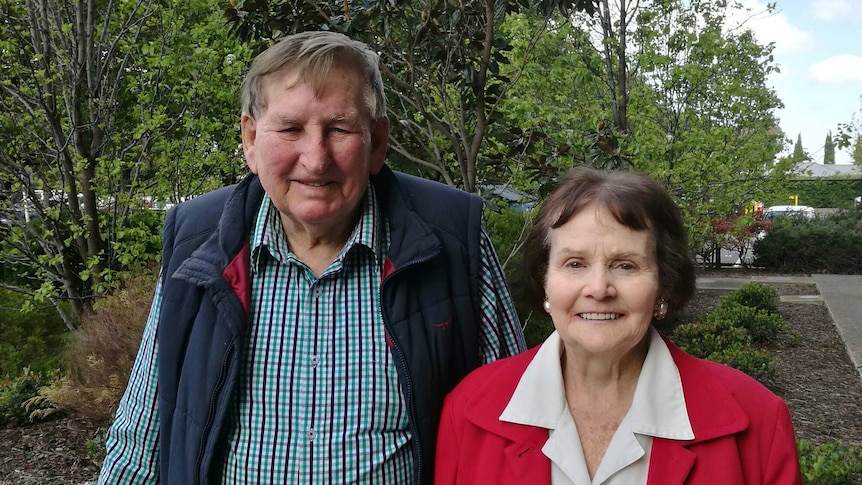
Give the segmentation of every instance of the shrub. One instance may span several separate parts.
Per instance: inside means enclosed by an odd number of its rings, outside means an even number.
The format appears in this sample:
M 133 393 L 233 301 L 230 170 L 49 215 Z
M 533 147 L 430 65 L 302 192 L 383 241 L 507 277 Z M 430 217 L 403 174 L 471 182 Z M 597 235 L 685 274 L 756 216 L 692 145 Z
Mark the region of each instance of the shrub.
M 852 479 L 862 473 L 862 448 L 847 445 L 840 441 L 823 444 L 816 446 L 805 440 L 797 440 L 797 447 L 800 464 L 805 484 L 810 485 L 842 485 L 855 483 Z
M 537 314 L 533 313 L 523 320 L 525 339 L 528 349 L 542 343 L 554 330 L 553 322 L 547 314 Z
M 0 380 L 0 425 L 19 425 L 28 421 L 32 412 L 42 408 L 54 407 L 49 401 L 40 401 L 36 407 L 25 408 L 26 401 L 38 396 L 39 388 L 46 383 L 47 379 L 40 374 L 33 372 L 28 368 L 24 368 L 20 374 L 12 378 Z
M 124 288 L 99 301 L 91 313 L 81 318 L 81 329 L 73 335 L 67 348 L 68 369 L 65 376 L 39 392 L 58 405 L 95 420 L 106 420 L 111 417 L 125 388 L 139 346 L 142 333 L 149 311 L 157 272 L 151 269 L 126 280 Z
M 762 383 L 768 383 L 774 379 L 775 375 L 775 358 L 767 352 L 738 344 L 709 355 L 706 359 L 732 367 L 745 373 L 754 378 Z
M 729 325 L 721 321 L 711 320 L 696 323 L 684 324 L 676 327 L 670 337 L 673 342 L 683 350 L 694 356 L 706 359 L 713 355 L 735 346 L 749 347 L 752 339 L 744 329 Z
M 772 342 L 787 325 L 780 315 L 748 306 L 742 305 L 731 299 L 721 301 L 715 310 L 703 317 L 704 321 L 712 321 L 719 322 L 746 330 L 754 343 L 761 344 Z
M 489 236 L 506 274 L 510 275 L 516 270 L 520 260 L 521 251 L 519 250 L 530 228 L 532 212 L 503 207 L 496 210 L 488 209 L 484 210 L 484 222 Z
M 777 291 L 772 287 L 766 284 L 758 282 L 750 282 L 745 284 L 730 294 L 724 296 L 719 300 L 723 303 L 729 303 L 734 302 L 746 306 L 755 308 L 769 312 L 774 314 L 778 309 L 779 297 Z
M 753 264 L 772 271 L 785 272 L 825 272 L 839 274 L 854 274 L 862 273 L 862 232 L 855 225 L 858 220 L 845 215 L 809 221 L 796 221 L 791 224 L 774 224 L 772 228 L 762 239 L 755 241 L 754 246 L 755 259 Z
M 23 310 L 28 297 L 5 289 L 0 289 L 0 377 L 17 377 L 26 366 L 35 374 L 43 374 L 51 372 L 61 367 L 60 355 L 68 333 L 66 326 L 52 307 L 40 307 L 27 310 Z

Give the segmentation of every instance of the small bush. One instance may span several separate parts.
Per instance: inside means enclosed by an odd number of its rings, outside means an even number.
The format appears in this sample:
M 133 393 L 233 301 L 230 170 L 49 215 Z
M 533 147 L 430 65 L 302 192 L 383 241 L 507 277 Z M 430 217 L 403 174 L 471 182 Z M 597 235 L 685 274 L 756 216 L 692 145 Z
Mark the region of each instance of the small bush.
M 484 222 L 491 241 L 507 276 L 512 275 L 519 265 L 521 253 L 520 248 L 530 228 L 532 213 L 528 211 L 518 210 L 506 207 L 501 207 L 496 210 L 488 209 L 484 210 Z
M 547 314 L 541 314 L 531 313 L 528 319 L 524 319 L 524 331 L 525 339 L 528 349 L 544 342 L 547 338 L 554 330 L 553 322 Z
M 139 347 L 142 333 L 149 312 L 156 276 L 155 270 L 150 270 L 127 280 L 124 288 L 99 301 L 91 313 L 81 319 L 81 328 L 72 338 L 67 349 L 68 370 L 67 374 L 39 392 L 61 407 L 73 410 L 78 414 L 100 421 L 110 419 L 126 386 L 131 369 Z
M 18 376 L 26 366 L 34 373 L 41 374 L 52 372 L 61 367 L 61 361 L 59 357 L 68 334 L 68 330 L 62 320 L 52 307 L 41 307 L 26 311 L 22 310 L 27 300 L 26 296 L 0 288 L 0 377 L 14 378 Z
M 41 374 L 32 372 L 29 368 L 25 368 L 17 377 L 0 380 L 0 425 L 20 425 L 31 420 L 31 413 L 40 409 L 54 407 L 49 401 L 40 401 L 37 406 L 28 408 L 24 404 L 29 400 L 38 396 L 39 388 L 48 382 Z
M 805 440 L 797 440 L 797 448 L 803 477 L 805 485 L 849 485 L 854 483 L 853 478 L 862 474 L 862 448 L 850 446 L 840 441 L 823 444 L 816 446 Z
M 704 321 L 713 321 L 744 329 L 750 335 L 753 342 L 757 344 L 772 342 L 787 325 L 780 315 L 740 304 L 732 300 L 722 300 L 715 310 L 703 317 Z
M 701 322 L 681 325 L 675 328 L 670 337 L 672 341 L 684 351 L 696 357 L 707 359 L 713 355 L 735 346 L 747 347 L 751 345 L 751 338 L 745 330 L 725 323 L 719 320 L 710 320 Z
M 775 376 L 775 359 L 772 355 L 765 351 L 755 349 L 739 344 L 738 344 L 709 355 L 706 359 L 732 367 L 745 373 L 762 383 L 766 384 L 773 380 Z
M 758 282 L 751 282 L 743 284 L 740 288 L 729 294 L 724 296 L 719 300 L 723 303 L 727 303 L 734 302 L 742 305 L 759 309 L 772 313 L 777 312 L 780 299 L 777 292 L 772 286 Z

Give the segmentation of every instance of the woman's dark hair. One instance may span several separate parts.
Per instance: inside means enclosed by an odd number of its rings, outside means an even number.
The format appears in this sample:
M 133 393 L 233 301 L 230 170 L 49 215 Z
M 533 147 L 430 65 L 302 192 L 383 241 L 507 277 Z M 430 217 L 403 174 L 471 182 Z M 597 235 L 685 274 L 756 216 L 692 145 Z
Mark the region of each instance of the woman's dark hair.
M 687 236 L 679 209 L 665 188 L 650 176 L 643 173 L 628 171 L 605 172 L 585 167 L 571 169 L 562 179 L 558 186 L 542 205 L 524 244 L 520 271 L 515 285 L 521 304 L 541 313 L 545 294 L 544 284 L 548 267 L 550 250 L 550 231 L 563 225 L 587 205 L 594 204 L 606 209 L 622 225 L 636 231 L 650 230 L 653 235 L 655 260 L 659 270 L 660 295 L 667 300 L 669 314 L 674 314 L 683 308 L 691 298 L 695 289 L 695 264 L 688 247 Z

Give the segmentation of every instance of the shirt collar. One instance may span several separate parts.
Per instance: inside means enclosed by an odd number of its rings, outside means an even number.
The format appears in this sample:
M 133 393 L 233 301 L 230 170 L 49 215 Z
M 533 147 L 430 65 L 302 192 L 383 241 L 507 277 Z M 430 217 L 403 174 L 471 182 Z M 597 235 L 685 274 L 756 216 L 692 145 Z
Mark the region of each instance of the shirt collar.
M 665 342 L 654 328 L 650 328 L 650 337 L 649 349 L 637 382 L 632 404 L 628 414 L 633 432 L 650 436 L 679 440 L 692 440 L 694 436 L 689 419 L 679 373 Z M 556 427 L 562 412 L 566 411 L 565 393 L 560 362 L 563 349 L 563 344 L 557 332 L 553 332 L 542 345 L 524 372 L 507 406 L 499 417 L 503 421 L 551 429 Z
M 253 228 L 250 237 L 252 271 L 257 272 L 264 259 L 262 255 L 266 254 L 281 262 L 298 262 L 290 249 L 280 219 L 279 212 L 270 199 L 269 195 L 265 193 Z M 364 247 L 372 251 L 377 259 L 378 267 L 382 267 L 383 259 L 385 255 L 386 222 L 379 212 L 379 205 L 373 185 L 369 182 L 367 187 L 366 194 L 363 198 L 360 218 L 343 248 L 335 260 L 340 261 L 355 247 Z

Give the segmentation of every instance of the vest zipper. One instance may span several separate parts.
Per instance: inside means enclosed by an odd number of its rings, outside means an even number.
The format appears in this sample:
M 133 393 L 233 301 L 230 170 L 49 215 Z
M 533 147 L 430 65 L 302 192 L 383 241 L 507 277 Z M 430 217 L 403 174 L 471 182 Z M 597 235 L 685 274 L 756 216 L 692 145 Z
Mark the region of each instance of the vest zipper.
M 231 353 L 234 347 L 234 341 L 231 341 L 226 351 L 217 383 L 210 401 L 210 406 L 205 425 L 202 431 L 200 442 L 200 450 L 195 465 L 195 485 L 201 484 L 202 462 L 205 452 L 205 445 L 214 420 L 214 415 L 217 402 L 217 396 L 223 386 L 226 379 L 226 371 Z
M 380 308 L 383 315 L 384 324 L 387 334 L 392 342 L 392 344 L 406 382 L 406 396 L 408 408 L 410 429 L 414 438 L 414 457 L 416 462 L 414 466 L 414 484 L 420 484 L 422 480 L 423 462 L 422 444 L 420 438 L 416 422 L 417 418 L 413 403 L 415 398 L 412 383 L 412 377 L 409 373 L 409 369 L 403 352 L 397 341 L 390 330 L 389 318 L 387 318 L 385 305 L 383 303 L 383 288 L 386 283 L 391 280 L 394 276 L 412 266 L 431 261 L 434 256 L 416 260 L 404 267 L 396 269 L 391 273 L 381 282 L 380 291 Z

